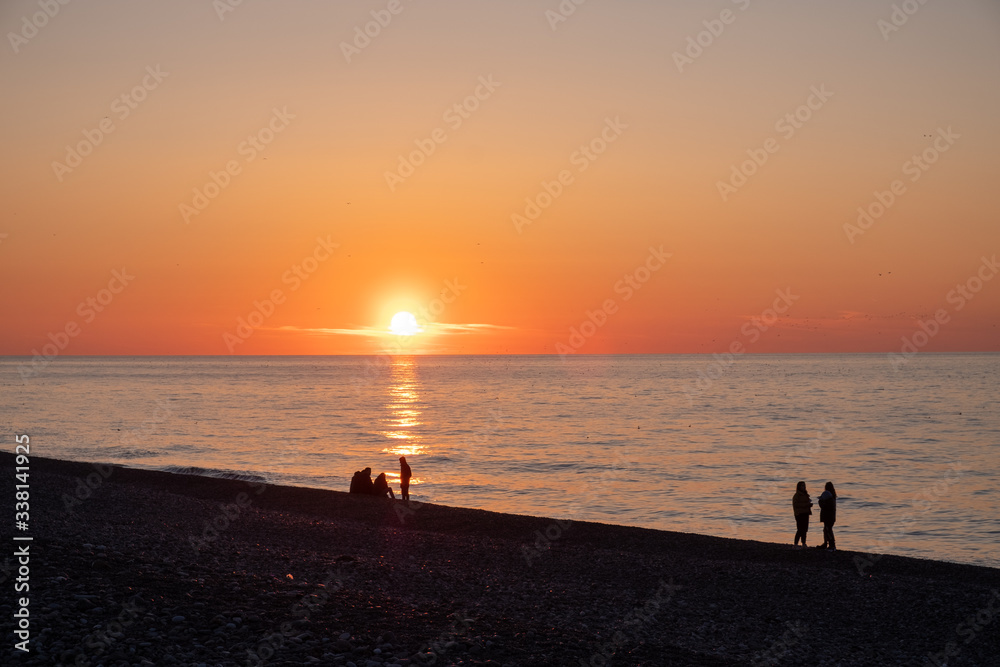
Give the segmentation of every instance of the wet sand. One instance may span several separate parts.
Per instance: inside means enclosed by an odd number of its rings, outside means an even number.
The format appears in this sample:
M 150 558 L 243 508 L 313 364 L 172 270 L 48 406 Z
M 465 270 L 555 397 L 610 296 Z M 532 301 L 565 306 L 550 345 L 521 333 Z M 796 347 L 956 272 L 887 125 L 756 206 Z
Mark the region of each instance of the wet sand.
M 44 665 L 403 665 L 837 665 L 995 665 L 1000 648 L 1000 570 L 903 557 L 793 549 L 786 545 L 516 515 L 354 496 L 344 493 L 30 458 L 30 530 L 16 531 L 5 521 L 6 544 L 21 547 L 8 533 L 30 536 L 29 653 L 16 650 L 11 618 L 23 593 L 13 592 L 17 559 L 5 556 L 0 612 L 5 620 L 5 664 Z M 4 492 L 14 514 L 14 458 L 0 454 Z M 837 535 L 842 547 L 849 547 L 850 535 Z

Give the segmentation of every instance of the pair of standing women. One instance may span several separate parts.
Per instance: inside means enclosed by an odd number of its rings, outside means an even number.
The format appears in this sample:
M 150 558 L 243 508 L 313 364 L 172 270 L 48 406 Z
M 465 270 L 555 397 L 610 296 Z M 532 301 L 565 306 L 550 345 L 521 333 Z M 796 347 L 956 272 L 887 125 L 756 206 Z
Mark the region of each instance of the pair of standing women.
M 833 526 L 836 520 L 836 492 L 832 482 L 827 482 L 824 491 L 819 498 L 820 514 L 820 520 L 824 526 L 823 530 L 824 542 L 819 547 L 835 551 L 835 539 L 833 531 Z M 796 531 L 793 544 L 797 547 L 801 538 L 802 547 L 806 547 L 806 541 L 812 504 L 804 481 L 799 481 L 792 501 L 796 524 Z

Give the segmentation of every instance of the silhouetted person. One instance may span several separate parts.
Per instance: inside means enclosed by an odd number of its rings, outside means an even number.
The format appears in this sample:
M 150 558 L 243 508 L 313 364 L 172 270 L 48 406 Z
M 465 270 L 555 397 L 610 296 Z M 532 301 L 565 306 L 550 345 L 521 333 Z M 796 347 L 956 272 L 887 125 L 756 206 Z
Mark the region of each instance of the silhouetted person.
M 824 540 L 823 545 L 819 548 L 827 548 L 831 550 L 835 550 L 835 539 L 833 529 L 834 524 L 836 520 L 836 503 L 837 495 L 833 483 L 828 481 L 825 485 L 825 489 L 819 498 L 818 502 L 820 509 L 820 520 L 823 524 L 823 532 Z
M 792 500 L 794 514 L 797 528 L 794 539 L 794 546 L 797 547 L 800 539 L 802 543 L 802 547 L 806 547 L 806 536 L 808 531 L 809 519 L 811 512 L 812 503 L 806 489 L 806 485 L 804 481 L 797 482 L 796 490 Z
M 410 467 L 406 461 L 405 456 L 399 457 L 400 467 L 401 500 L 409 501 L 409 489 L 410 479 L 412 476 L 412 472 Z
M 387 495 L 394 500 L 394 495 L 392 490 L 389 486 L 386 478 L 386 474 L 383 472 L 375 479 L 374 483 L 373 494 L 377 496 L 383 497 Z
M 369 467 L 361 471 L 357 471 L 353 476 L 350 487 L 350 493 L 354 493 L 366 495 L 372 495 L 374 492 L 373 483 L 371 477 L 371 468 Z

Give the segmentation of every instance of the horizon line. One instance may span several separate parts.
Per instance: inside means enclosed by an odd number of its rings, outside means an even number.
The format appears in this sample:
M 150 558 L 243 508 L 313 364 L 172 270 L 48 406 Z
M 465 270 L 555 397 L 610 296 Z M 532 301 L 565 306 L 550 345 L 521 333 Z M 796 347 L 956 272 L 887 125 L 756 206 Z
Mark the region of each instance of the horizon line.
M 52 356 L 48 361 L 53 361 L 59 358 L 114 357 L 128 358 L 133 357 L 222 357 L 243 358 L 288 357 L 366 357 L 379 356 L 402 357 L 459 357 L 466 356 L 495 357 L 516 356 L 560 357 L 566 358 L 579 357 L 644 356 L 699 356 L 728 355 L 736 357 L 755 356 L 856 355 L 878 355 L 901 354 L 897 349 L 888 351 L 877 351 L 771 352 L 753 352 L 747 351 L 736 354 L 725 351 L 703 352 L 653 352 L 585 353 L 561 354 L 555 352 L 535 353 L 414 353 L 404 354 L 381 352 L 354 354 L 299 354 L 285 353 L 263 354 L 225 354 L 195 353 L 183 354 L 167 353 L 163 354 L 149 353 L 119 354 L 69 354 Z M 1000 354 L 1000 349 L 995 350 L 968 350 L 922 351 L 912 356 L 965 354 Z M 30 359 L 42 355 L 22 354 L 0 354 L 0 359 Z

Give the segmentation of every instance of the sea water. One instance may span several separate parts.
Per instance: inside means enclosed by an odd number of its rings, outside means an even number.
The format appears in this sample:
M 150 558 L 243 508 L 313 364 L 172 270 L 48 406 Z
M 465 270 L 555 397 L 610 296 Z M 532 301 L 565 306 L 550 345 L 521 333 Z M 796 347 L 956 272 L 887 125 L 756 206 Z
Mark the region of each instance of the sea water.
M 14 434 L 30 434 L 33 455 L 346 491 L 353 471 L 366 467 L 385 472 L 398 492 L 398 456 L 405 455 L 413 470 L 412 499 L 456 506 L 789 543 L 795 530 L 790 501 L 797 481 L 805 481 L 815 503 L 827 480 L 838 490 L 837 547 L 999 566 L 1000 507 L 1000 354 L 921 354 L 895 367 L 884 354 L 828 355 L 635 355 L 595 356 L 61 357 L 28 378 L 17 372 L 25 358 L 0 358 L 0 404 L 11 451 Z M 809 541 L 822 542 L 817 505 Z

